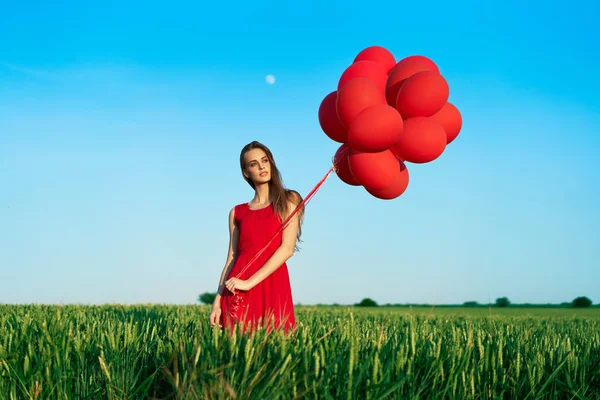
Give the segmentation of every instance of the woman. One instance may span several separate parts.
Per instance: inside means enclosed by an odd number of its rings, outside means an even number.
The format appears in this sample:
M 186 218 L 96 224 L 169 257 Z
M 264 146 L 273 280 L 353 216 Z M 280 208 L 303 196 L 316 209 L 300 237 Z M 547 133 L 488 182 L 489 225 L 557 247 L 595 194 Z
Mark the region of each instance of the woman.
M 271 152 L 266 146 L 254 140 L 243 148 L 240 155 L 240 167 L 244 178 L 255 191 L 253 199 L 248 203 L 239 204 L 232 208 L 229 214 L 229 229 L 230 237 L 227 259 L 220 278 L 218 291 L 209 317 L 211 326 L 219 325 L 232 329 L 236 323 L 242 323 L 245 329 L 249 327 L 253 329 L 260 325 L 268 329 L 283 328 L 286 332 L 296 327 L 287 262 L 297 248 L 296 244 L 300 237 L 304 208 L 297 211 L 282 232 L 281 225 L 303 200 L 298 192 L 285 188 Z M 264 251 L 247 267 L 248 262 L 258 254 L 278 230 L 280 230 Z

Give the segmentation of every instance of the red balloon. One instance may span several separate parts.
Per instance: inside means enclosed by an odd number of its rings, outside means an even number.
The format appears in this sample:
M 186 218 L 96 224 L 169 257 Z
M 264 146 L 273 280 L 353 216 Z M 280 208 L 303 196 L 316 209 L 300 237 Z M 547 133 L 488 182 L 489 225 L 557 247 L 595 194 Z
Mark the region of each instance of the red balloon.
M 359 61 L 352 64 L 343 72 L 338 83 L 338 90 L 352 79 L 359 78 L 366 78 L 370 79 L 376 83 L 380 90 L 385 91 L 385 87 L 388 76 L 387 71 L 379 64 L 372 61 L 365 60 L 363 61 Z
M 406 161 L 414 163 L 425 163 L 433 161 L 441 155 L 446 147 L 446 135 L 443 126 L 429 117 L 415 117 L 404 120 L 404 128 L 400 140 L 392 146 L 391 151 L 396 155 Z
M 365 78 L 354 78 L 341 87 L 339 91 L 336 104 L 337 114 L 340 121 L 344 127 L 349 127 L 352 122 L 358 115 L 361 112 L 368 107 L 379 104 L 386 104 L 384 92 L 372 80 Z
M 321 103 L 318 113 L 318 117 L 321 128 L 328 137 L 338 143 L 345 143 L 347 140 L 348 131 L 341 123 L 338 118 L 336 109 L 337 91 L 333 91 L 326 96 Z
M 336 166 L 336 173 L 340 180 L 349 185 L 354 186 L 360 186 L 360 184 L 353 175 L 349 167 L 348 157 L 351 150 L 347 144 L 344 144 L 339 147 L 334 156 L 334 163 Z
M 430 70 L 440 73 L 438 66 L 429 58 L 425 56 L 419 55 L 413 55 L 405 58 L 398 62 L 398 64 L 416 61 L 421 63 L 427 66 Z
M 424 64 L 417 61 L 410 61 L 402 63 L 398 63 L 391 71 L 386 82 L 386 99 L 388 104 L 393 107 L 396 107 L 396 99 L 399 90 L 406 79 L 419 72 L 430 70 L 432 69 Z
M 401 160 L 397 160 L 400 168 L 400 173 L 397 177 L 393 184 L 385 188 L 380 190 L 376 190 L 366 189 L 368 193 L 372 195 L 377 198 L 384 200 L 391 200 L 396 198 L 402 195 L 406 190 L 409 183 L 409 175 L 408 170 L 405 164 Z
M 367 189 L 374 190 L 381 190 L 393 185 L 400 172 L 398 165 L 398 161 L 394 154 L 389 150 L 375 153 L 368 153 L 362 152 L 352 149 L 348 158 L 350 170 L 357 181 Z
M 450 144 L 458 135 L 462 128 L 462 117 L 458 109 L 451 103 L 447 102 L 442 108 L 442 109 L 432 116 L 431 115 L 431 119 L 441 124 L 445 131 L 447 140 L 447 144 Z
M 423 71 L 415 74 L 406 80 L 398 92 L 396 103 L 396 107 L 403 118 L 420 117 L 428 117 L 440 111 L 449 98 L 449 87 L 447 82 L 443 76 L 434 71 Z
M 395 58 L 391 52 L 385 48 L 380 46 L 371 46 L 364 49 L 360 52 L 358 54 L 354 60 L 354 62 L 366 60 L 375 62 L 383 67 L 387 75 L 393 68 L 396 64 Z
M 357 151 L 370 153 L 381 152 L 389 148 L 400 139 L 403 127 L 403 120 L 396 109 L 386 104 L 378 104 L 364 109 L 353 121 L 350 126 L 348 133 L 348 145 Z

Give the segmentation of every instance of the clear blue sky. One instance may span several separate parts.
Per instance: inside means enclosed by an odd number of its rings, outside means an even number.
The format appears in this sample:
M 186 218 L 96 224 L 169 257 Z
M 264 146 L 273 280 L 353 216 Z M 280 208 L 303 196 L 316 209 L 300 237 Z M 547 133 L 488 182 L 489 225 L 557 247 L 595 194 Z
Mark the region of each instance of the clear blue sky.
M 306 195 L 328 169 L 337 145 L 320 130 L 316 113 L 323 97 L 336 87 L 338 78 L 360 50 L 371 45 L 384 45 L 399 59 L 416 53 L 433 58 L 451 86 L 450 100 L 463 112 L 463 131 L 438 160 L 424 165 L 408 164 L 411 182 L 404 196 L 392 201 L 379 200 L 331 175 L 307 207 L 302 250 L 289 261 L 294 299 L 300 303 L 354 303 L 368 296 L 379 302 L 461 303 L 470 300 L 485 302 L 506 295 L 514 302 L 563 302 L 583 294 L 600 303 L 600 264 L 598 260 L 600 173 L 600 50 L 597 1 L 586 1 L 572 7 L 540 1 L 399 3 L 349 2 L 249 2 L 169 3 L 104 1 L 93 6 L 70 0 L 59 4 L 6 2 L 0 15 L 0 303 L 194 303 L 201 292 L 214 291 L 226 256 L 228 212 L 233 205 L 251 200 L 252 192 L 239 173 L 238 158 L 241 147 L 255 138 L 271 146 L 287 185 Z M 267 73 L 276 76 L 273 86 L 264 82 Z

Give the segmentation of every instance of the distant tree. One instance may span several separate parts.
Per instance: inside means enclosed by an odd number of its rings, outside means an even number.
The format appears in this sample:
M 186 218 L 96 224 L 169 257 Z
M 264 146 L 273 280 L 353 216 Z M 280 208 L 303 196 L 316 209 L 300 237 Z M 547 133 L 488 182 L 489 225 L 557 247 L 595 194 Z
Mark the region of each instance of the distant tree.
M 572 303 L 572 306 L 576 308 L 586 308 L 591 306 L 592 305 L 592 301 L 588 298 L 584 296 L 582 296 L 574 299 Z
M 377 303 L 373 300 L 369 298 L 365 298 L 359 303 L 355 304 L 355 306 L 362 307 L 376 307 L 377 305 Z
M 207 292 L 200 295 L 199 294 L 198 301 L 199 301 L 205 304 L 212 305 L 215 300 L 217 293 L 211 293 Z
M 508 298 L 506 297 L 496 298 L 496 306 L 499 307 L 508 307 L 510 304 L 510 302 Z
M 480 304 L 476 301 L 466 301 L 468 302 L 464 302 L 463 305 L 465 307 L 475 307 L 479 305 Z

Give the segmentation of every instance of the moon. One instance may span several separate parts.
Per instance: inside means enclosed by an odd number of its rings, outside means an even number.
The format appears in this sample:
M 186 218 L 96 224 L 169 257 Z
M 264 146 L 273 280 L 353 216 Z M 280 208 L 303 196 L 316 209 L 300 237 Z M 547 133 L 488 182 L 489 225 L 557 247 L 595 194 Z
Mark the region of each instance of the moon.
M 274 75 L 268 74 L 270 75 L 266 75 L 265 80 L 267 84 L 271 85 L 275 83 L 275 79 Z

